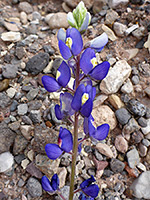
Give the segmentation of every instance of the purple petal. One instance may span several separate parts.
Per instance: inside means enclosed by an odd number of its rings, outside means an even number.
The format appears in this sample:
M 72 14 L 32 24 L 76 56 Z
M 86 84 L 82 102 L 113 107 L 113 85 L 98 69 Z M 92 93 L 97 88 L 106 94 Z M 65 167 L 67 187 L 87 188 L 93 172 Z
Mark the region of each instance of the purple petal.
M 60 28 L 57 34 L 57 37 L 58 41 L 61 40 L 65 43 L 66 36 L 66 32 L 61 28 Z
M 85 92 L 85 87 L 82 83 L 81 85 L 79 85 L 75 93 L 72 101 L 71 106 L 75 111 L 79 111 L 81 107 L 82 101 L 81 103 L 83 93 Z
M 73 54 L 74 56 L 75 54 L 75 56 L 79 54 L 82 50 L 83 46 L 83 42 L 80 32 L 75 28 L 68 28 L 66 32 L 66 40 L 69 36 L 72 40 L 71 50 Z
M 68 60 L 72 55 L 72 54 L 69 47 L 61 40 L 59 40 L 58 45 L 59 45 L 59 49 L 62 56 L 65 60 Z
M 83 53 L 80 60 L 80 67 L 83 71 L 86 75 L 87 74 L 92 70 L 93 66 L 92 62 L 91 64 L 91 59 L 95 57 L 96 57 L 95 54 L 94 50 L 90 48 L 87 48 Z
M 91 18 L 89 11 L 88 13 L 87 11 L 86 16 L 82 25 L 80 29 L 80 31 L 82 34 L 85 30 L 86 32 L 86 28 L 87 29 L 90 22 L 90 18 Z
M 94 68 L 93 68 L 89 74 L 91 77 L 97 80 L 101 80 L 105 78 L 107 74 L 110 67 L 110 66 L 109 62 L 105 61 L 104 62 L 98 65 Z
M 94 124 L 94 117 L 93 119 L 92 114 L 89 118 L 89 122 L 88 126 L 89 130 L 89 135 L 93 134 L 94 133 L 96 128 L 95 127 L 93 124 Z
M 93 106 L 93 102 L 92 99 L 88 99 L 83 105 L 81 108 L 80 112 L 82 112 L 80 113 L 86 117 L 89 117 L 92 111 Z
M 43 176 L 41 180 L 42 186 L 42 188 L 46 191 L 51 193 L 54 192 L 54 191 L 49 180 L 46 176 Z
M 57 104 L 55 107 L 55 114 L 58 120 L 62 120 L 63 117 L 61 111 L 60 106 Z
M 93 175 L 90 175 L 92 176 L 88 179 L 84 181 L 80 184 L 80 188 L 82 189 L 88 186 L 94 182 L 96 181 Z
M 107 124 L 102 124 L 102 125 L 97 127 L 97 130 L 90 135 L 91 136 L 98 140 L 104 140 L 107 136 L 109 132 L 110 126 Z
M 73 96 L 69 93 L 65 92 L 65 93 L 60 95 L 60 98 L 62 110 L 64 112 L 64 116 L 66 113 L 66 115 L 70 115 L 70 116 L 74 114 L 74 110 L 71 108 L 71 104 L 73 99 Z
M 107 44 L 108 40 L 108 37 L 106 33 L 104 31 L 104 33 L 94 39 L 90 42 L 90 47 L 95 49 L 99 51 L 98 52 L 103 49 L 103 47 Z
M 54 92 L 60 89 L 61 87 L 56 80 L 57 79 L 52 78 L 54 77 L 47 76 L 43 76 L 42 78 L 42 82 L 45 89 L 49 92 Z
M 94 198 L 97 197 L 98 193 L 99 193 L 99 189 L 98 185 L 94 184 L 91 185 L 82 189 L 83 192 L 87 195 Z
M 72 150 L 73 144 L 73 138 L 71 132 L 65 128 L 61 128 L 60 130 L 59 137 L 60 138 L 62 142 L 61 145 L 61 149 L 66 152 L 70 152 Z
M 60 75 L 58 79 L 57 80 L 60 85 L 64 87 L 66 87 L 66 85 L 67 85 L 69 81 L 71 76 L 71 72 L 69 67 L 66 63 L 66 62 L 63 61 L 58 69 L 58 70 L 60 73 Z
M 48 144 L 45 146 L 45 150 L 48 157 L 52 160 L 54 160 L 58 158 L 63 152 L 57 144 Z
M 59 187 L 59 179 L 57 174 L 54 174 L 51 180 L 51 184 L 54 191 L 58 189 Z

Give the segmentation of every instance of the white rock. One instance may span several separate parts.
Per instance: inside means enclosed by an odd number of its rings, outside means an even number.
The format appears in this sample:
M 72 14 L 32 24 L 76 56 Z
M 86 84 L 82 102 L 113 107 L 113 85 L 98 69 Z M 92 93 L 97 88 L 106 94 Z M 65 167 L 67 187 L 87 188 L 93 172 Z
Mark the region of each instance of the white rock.
M 147 41 L 144 43 L 144 47 L 147 48 L 148 48 L 150 54 L 150 33 L 149 33 Z
M 124 51 L 128 53 L 127 61 L 128 60 L 129 60 L 135 57 L 139 51 L 139 49 L 135 48 L 131 48 L 133 49 L 127 49 Z
M 1 34 L 1 38 L 3 41 L 16 42 L 21 40 L 21 36 L 20 32 L 15 32 L 9 31 L 11 32 L 5 32 Z
M 108 0 L 109 7 L 114 8 L 121 4 L 121 5 L 125 5 L 130 1 L 128 0 Z
M 126 37 L 128 35 L 138 28 L 139 28 L 139 25 L 137 24 L 135 24 L 133 25 L 126 30 L 125 33 Z
M 113 26 L 114 32 L 115 32 L 117 36 L 124 37 L 124 34 L 127 29 L 127 26 L 121 23 L 117 22 L 115 22 Z
M 27 165 L 31 162 L 27 159 L 23 159 L 25 160 L 22 160 L 21 165 L 23 169 L 26 169 Z
M 60 188 L 64 187 L 66 182 L 67 171 L 66 167 L 60 167 L 62 168 L 58 168 L 57 172 L 59 179 L 59 183 L 60 181 L 59 186 Z
M 26 13 L 22 11 L 20 14 L 20 19 L 23 25 L 24 23 L 24 25 L 27 24 L 28 20 L 27 18 L 27 14 Z
M 5 153 L 0 154 L 0 173 L 5 172 L 11 168 L 14 163 L 14 159 L 13 155 L 9 152 L 3 152 Z
M 150 119 L 147 119 L 147 126 L 145 128 L 141 128 L 142 131 L 144 135 L 148 135 L 146 134 L 150 133 Z
M 117 62 L 114 66 L 114 67 L 109 70 L 108 74 L 105 79 L 103 79 L 100 85 L 100 89 L 106 94 L 112 94 L 117 92 L 126 79 L 130 76 L 131 72 L 131 68 L 129 64 L 124 60 L 121 60 Z
M 121 87 L 121 91 L 124 93 L 128 93 L 126 94 L 132 93 L 134 89 L 133 88 L 132 81 L 131 83 L 130 79 L 127 79 L 126 83 Z
M 105 105 L 100 105 L 102 106 L 94 107 L 92 111 L 92 115 L 95 121 L 94 121 L 96 124 L 98 126 L 104 123 L 108 123 L 110 125 L 110 129 L 113 130 L 117 125 L 117 121 L 114 113 L 109 106 Z
M 6 94 L 7 92 L 7 96 L 10 96 L 8 97 L 13 98 L 15 96 L 16 90 L 17 89 L 10 87 L 12 88 L 7 89 Z

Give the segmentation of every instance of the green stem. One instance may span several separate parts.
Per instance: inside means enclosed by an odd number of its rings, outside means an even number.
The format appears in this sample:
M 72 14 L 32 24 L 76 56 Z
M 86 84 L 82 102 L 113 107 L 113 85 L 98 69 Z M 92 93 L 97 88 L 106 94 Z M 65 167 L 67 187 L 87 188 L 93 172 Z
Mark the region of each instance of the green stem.
M 78 150 L 78 115 L 79 117 L 78 112 L 75 112 L 74 129 L 74 139 L 73 144 L 72 159 L 71 177 L 70 186 L 69 200 L 73 200 L 74 193 L 74 189 L 75 175 L 76 161 Z M 80 56 L 78 56 L 77 59 L 76 77 L 76 90 L 79 85 L 79 76 L 80 66 L 79 64 Z

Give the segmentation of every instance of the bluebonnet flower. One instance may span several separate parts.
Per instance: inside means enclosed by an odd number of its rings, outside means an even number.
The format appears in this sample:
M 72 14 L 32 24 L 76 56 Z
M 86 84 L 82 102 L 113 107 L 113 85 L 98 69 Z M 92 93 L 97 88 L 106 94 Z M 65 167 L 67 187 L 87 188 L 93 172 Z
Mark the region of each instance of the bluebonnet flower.
M 66 62 L 63 61 L 57 71 L 56 78 L 56 79 L 52 77 L 46 75 L 42 77 L 42 82 L 44 86 L 45 89 L 49 92 L 54 92 L 58 90 L 62 87 L 66 87 L 69 81 L 71 76 L 71 72 L 69 67 L 66 63 Z
M 58 158 L 63 152 L 67 152 L 68 153 L 72 150 L 73 146 L 73 138 L 71 132 L 65 128 L 63 128 L 61 127 L 59 132 L 58 143 L 59 144 L 52 144 L 50 143 L 45 146 L 45 150 L 48 157 L 52 160 L 54 160 Z
M 75 111 L 72 109 L 71 104 L 73 97 L 70 93 L 64 92 L 66 93 L 61 93 L 60 96 L 60 105 L 57 104 L 55 107 L 55 114 L 58 120 L 60 120 L 69 116 L 73 115 Z
M 81 114 L 86 117 L 89 117 L 92 111 L 93 105 L 93 101 L 95 97 L 96 93 L 96 89 L 90 85 L 84 86 L 86 85 L 83 84 L 79 85 L 75 93 L 72 101 L 71 106 L 76 112 L 79 111 L 80 111 Z
M 90 197 L 94 198 L 97 197 L 98 193 L 99 193 L 99 189 L 98 185 L 92 183 L 96 181 L 92 175 L 91 178 L 88 179 L 84 181 L 80 184 L 80 187 L 84 194 L 85 194 Z
M 104 31 L 104 33 L 90 41 L 90 47 L 97 51 L 98 52 L 100 52 L 104 47 L 107 43 L 108 41 L 108 37 L 106 33 Z
M 77 28 L 81 33 L 85 32 L 88 27 L 89 24 L 91 20 L 91 16 L 89 12 L 87 12 L 87 10 L 83 2 L 81 1 L 76 8 L 76 9 L 73 10 L 73 14 L 72 12 L 69 12 L 67 15 L 68 23 L 73 27 Z
M 51 180 L 51 183 L 49 180 L 46 176 L 43 176 L 41 181 L 42 185 L 42 188 L 46 191 L 50 193 L 52 193 L 56 192 L 59 188 L 59 179 L 57 174 L 54 174 Z
M 93 200 L 95 199 L 91 197 L 87 197 L 84 193 L 81 193 L 79 197 L 79 200 Z
M 104 140 L 107 136 L 109 132 L 110 126 L 106 123 L 101 125 L 96 128 L 94 124 L 94 119 L 91 114 L 87 119 L 85 116 L 84 121 L 84 130 L 85 134 L 89 134 L 89 136 L 98 140 Z
M 75 28 L 68 28 L 66 32 L 66 36 L 64 41 L 64 33 L 63 35 L 62 30 L 61 28 L 58 32 L 58 36 L 57 34 L 59 49 L 61 54 L 64 59 L 67 60 L 73 56 L 77 56 L 82 50 L 83 46 L 83 42 L 80 32 Z
M 101 80 L 105 78 L 107 74 L 110 67 L 110 66 L 109 62 L 105 61 L 99 64 L 97 63 L 96 58 L 95 51 L 93 49 L 89 48 L 87 48 L 83 53 L 80 60 L 80 66 L 83 72 L 87 75 L 88 75 L 93 78 L 97 80 Z

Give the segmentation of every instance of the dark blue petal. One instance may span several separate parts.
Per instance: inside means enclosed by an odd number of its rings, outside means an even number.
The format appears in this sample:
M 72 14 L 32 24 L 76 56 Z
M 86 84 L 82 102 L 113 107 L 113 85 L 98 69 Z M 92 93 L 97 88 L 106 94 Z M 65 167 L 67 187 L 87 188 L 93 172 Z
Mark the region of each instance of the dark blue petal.
M 80 67 L 83 71 L 86 75 L 87 74 L 92 70 L 93 66 L 92 62 L 91 64 L 91 59 L 95 57 L 96 57 L 95 54 L 94 50 L 90 48 L 87 48 L 83 53 L 80 60 Z
M 73 138 L 71 132 L 65 128 L 61 128 L 60 130 L 59 137 L 60 138 L 62 143 L 61 144 L 61 149 L 66 152 L 70 152 L 72 150 L 73 146 Z
M 90 47 L 96 49 L 94 50 L 98 50 L 98 52 L 103 49 L 103 47 L 107 44 L 108 40 L 108 37 L 106 33 L 104 33 L 99 36 L 93 39 L 90 43 Z
M 107 74 L 110 67 L 110 63 L 106 61 L 102 62 L 104 63 L 99 64 L 94 68 L 93 68 L 89 74 L 91 77 L 97 80 L 101 80 L 105 78 Z
M 98 140 L 104 140 L 107 136 L 109 132 L 110 126 L 107 124 L 102 124 L 102 125 L 97 127 L 97 130 L 90 135 L 91 136 Z
M 94 200 L 94 198 L 90 197 L 86 197 L 84 193 L 81 193 L 79 197 L 79 200 Z
M 59 146 L 56 144 L 48 144 L 45 146 L 45 150 L 48 157 L 52 160 L 54 160 L 58 158 L 63 152 L 63 150 L 61 150 Z
M 86 117 L 89 117 L 92 111 L 93 106 L 93 102 L 92 99 L 88 99 L 83 105 L 81 108 L 80 112 L 82 112 L 80 113 Z
M 66 40 L 69 36 L 72 40 L 72 44 L 71 47 L 72 54 L 76 56 L 77 55 L 80 53 L 83 47 L 83 42 L 80 32 L 75 28 L 70 28 L 72 29 L 67 29 L 66 34 Z
M 96 88 L 94 86 L 92 89 L 92 97 L 91 97 L 93 101 L 95 99 L 96 93 Z
M 94 198 L 97 197 L 98 193 L 99 193 L 99 189 L 98 185 L 94 184 L 91 185 L 82 189 L 83 192 L 87 195 Z
M 61 86 L 66 87 L 66 85 L 67 85 L 69 81 L 71 76 L 71 72 L 69 67 L 66 63 L 66 62 L 63 61 L 58 69 L 58 72 L 60 72 L 60 76 L 57 78 L 56 78 L 58 82 Z
M 92 114 L 89 118 L 89 122 L 88 126 L 89 130 L 89 134 L 90 136 L 94 133 L 96 128 L 95 127 L 93 124 L 94 124 L 94 117 L 93 119 Z
M 54 92 L 60 89 L 61 87 L 59 84 L 56 80 L 57 79 L 52 78 L 54 77 L 46 76 L 46 75 L 42 77 L 42 82 L 45 89 L 49 92 Z
M 55 114 L 58 120 L 62 120 L 63 116 L 62 115 L 62 113 L 59 105 L 56 105 L 55 108 Z
M 46 176 L 43 176 L 41 180 L 42 186 L 42 188 L 46 191 L 51 193 L 54 192 L 54 191 L 49 180 Z
M 79 111 L 81 107 L 82 101 L 81 103 L 82 99 L 82 96 L 85 91 L 85 87 L 82 83 L 81 86 L 80 84 L 76 91 L 73 98 L 71 105 L 71 106 L 75 111 Z
M 57 34 L 57 37 L 58 41 L 61 40 L 65 43 L 66 36 L 66 32 L 61 28 L 60 28 Z
M 89 126 L 88 128 L 89 123 L 89 119 L 86 117 L 85 116 L 83 125 L 84 131 L 85 134 L 89 134 Z
M 88 179 L 84 181 L 80 184 L 80 188 L 82 189 L 92 184 L 92 183 L 96 181 L 93 175 L 90 175 L 92 176 Z
M 54 174 L 51 180 L 51 185 L 54 191 L 58 189 L 59 187 L 59 179 L 57 174 Z
M 59 40 L 58 45 L 59 45 L 59 49 L 62 56 L 65 60 L 68 60 L 72 55 L 72 54 L 69 47 L 61 40 Z

